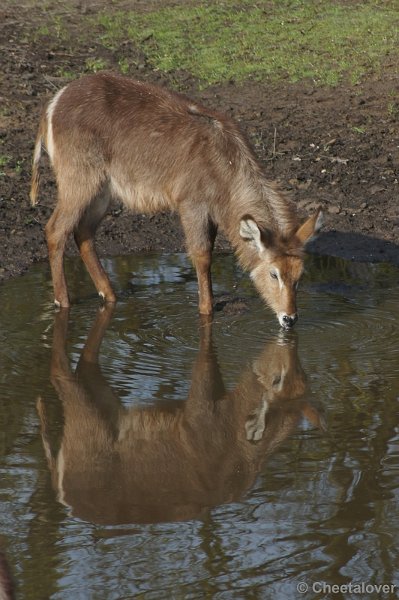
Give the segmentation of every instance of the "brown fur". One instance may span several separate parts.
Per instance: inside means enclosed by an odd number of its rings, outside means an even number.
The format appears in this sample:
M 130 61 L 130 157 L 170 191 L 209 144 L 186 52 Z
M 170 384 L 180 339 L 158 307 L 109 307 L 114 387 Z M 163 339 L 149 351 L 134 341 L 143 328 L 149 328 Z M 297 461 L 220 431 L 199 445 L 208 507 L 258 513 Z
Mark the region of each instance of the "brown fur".
M 0 550 L 0 600 L 13 600 L 15 597 L 14 591 L 14 587 L 8 564 L 4 555 Z
M 262 262 L 269 264 L 277 256 L 281 258 L 292 253 L 300 257 L 305 243 L 315 232 L 309 221 L 308 236 L 301 240 L 296 234 L 300 226 L 295 206 L 265 179 L 249 145 L 236 123 L 228 117 L 205 108 L 180 95 L 161 88 L 108 73 L 98 73 L 70 83 L 49 104 L 43 115 L 35 148 L 31 194 L 32 202 L 36 202 L 41 142 L 45 142 L 56 177 L 58 188 L 58 204 L 46 227 L 46 231 L 56 302 L 62 306 L 70 306 L 62 263 L 67 236 L 73 231 L 82 257 L 99 293 L 106 301 L 115 302 L 115 296 L 108 278 L 97 258 L 93 241 L 97 227 L 106 213 L 111 197 L 117 197 L 130 209 L 142 212 L 154 212 L 167 209 L 179 212 L 185 234 L 188 250 L 196 267 L 199 284 L 199 307 L 201 313 L 210 314 L 212 307 L 212 292 L 210 270 L 212 250 L 217 229 L 221 228 L 234 247 L 243 267 L 252 271 Z M 240 234 L 240 224 L 244 215 L 249 215 L 265 236 L 271 240 L 267 253 L 263 253 Z M 266 282 L 255 282 L 263 297 L 270 305 Z M 278 303 L 278 313 L 286 313 L 286 309 Z
M 224 387 L 212 341 L 212 332 L 208 322 L 201 329 L 199 352 L 193 366 L 188 401 L 155 405 L 150 408 L 124 408 L 102 375 L 98 362 L 100 345 L 113 310 L 109 305 L 99 312 L 82 353 L 76 372 L 72 373 L 66 351 L 68 310 L 61 310 L 55 317 L 51 372 L 52 380 L 63 406 L 64 424 L 60 450 L 56 456 L 52 452 L 44 401 L 38 400 L 43 442 L 58 499 L 71 508 L 74 515 L 92 522 L 108 524 L 181 520 L 201 517 L 208 508 L 223 503 L 239 500 L 251 486 L 269 454 L 291 434 L 305 414 L 315 426 L 322 427 L 322 422 L 317 411 L 304 399 L 306 380 L 298 358 L 295 339 L 270 341 L 255 361 L 243 371 L 235 388 L 227 392 Z

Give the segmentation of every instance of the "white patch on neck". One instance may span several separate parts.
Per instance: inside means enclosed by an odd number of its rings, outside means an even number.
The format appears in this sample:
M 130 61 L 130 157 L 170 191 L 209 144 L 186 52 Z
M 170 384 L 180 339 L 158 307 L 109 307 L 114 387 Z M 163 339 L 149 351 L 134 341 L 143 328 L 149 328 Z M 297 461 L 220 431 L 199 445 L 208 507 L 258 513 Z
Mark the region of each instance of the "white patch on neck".
M 278 393 L 279 393 L 283 390 L 285 379 L 287 372 L 287 371 L 283 366 L 280 373 L 280 379 L 279 383 L 274 386 L 273 385 L 273 390 Z
M 248 441 L 258 441 L 262 439 L 265 428 L 265 418 L 268 411 L 269 406 L 266 398 L 266 394 L 263 394 L 261 403 L 254 417 L 247 420 L 245 424 L 246 433 L 246 437 Z
M 54 159 L 54 154 L 55 148 L 54 144 L 53 127 L 52 121 L 55 108 L 62 94 L 65 90 L 66 86 L 59 90 L 50 102 L 47 108 L 46 115 L 47 113 L 47 133 L 46 146 L 48 154 L 50 159 L 52 163 Z

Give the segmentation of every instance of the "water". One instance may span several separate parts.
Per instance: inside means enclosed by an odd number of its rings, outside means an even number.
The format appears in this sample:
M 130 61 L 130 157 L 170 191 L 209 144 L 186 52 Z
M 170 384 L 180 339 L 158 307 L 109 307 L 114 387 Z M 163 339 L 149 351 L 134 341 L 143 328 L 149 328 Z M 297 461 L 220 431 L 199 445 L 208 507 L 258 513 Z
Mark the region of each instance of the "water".
M 299 297 L 300 319 L 293 333 L 281 334 L 275 317 L 263 307 L 247 277 L 243 276 L 229 256 L 217 256 L 214 265 L 215 292 L 244 300 L 216 312 L 212 329 L 198 318 L 196 283 L 192 268 L 183 254 L 109 259 L 106 265 L 121 299 L 114 310 L 100 311 L 91 285 L 78 259 L 68 260 L 67 275 L 72 296 L 78 299 L 69 312 L 54 313 L 48 269 L 43 265 L 0 287 L 0 545 L 10 564 L 20 599 L 81 599 L 324 598 L 395 598 L 395 592 L 329 593 L 328 585 L 399 585 L 398 563 L 399 437 L 398 270 L 382 265 L 364 265 L 329 259 L 310 259 Z M 297 584 L 308 585 L 307 593 L 298 593 Z M 98 368 L 94 358 L 102 340 Z

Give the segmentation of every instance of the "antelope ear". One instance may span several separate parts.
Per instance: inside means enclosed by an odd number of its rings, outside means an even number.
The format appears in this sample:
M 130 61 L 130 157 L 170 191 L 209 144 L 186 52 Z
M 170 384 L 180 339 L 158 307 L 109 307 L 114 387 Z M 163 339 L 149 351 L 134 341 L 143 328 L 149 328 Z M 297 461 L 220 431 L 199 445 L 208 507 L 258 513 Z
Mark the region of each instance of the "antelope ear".
M 241 238 L 247 242 L 251 243 L 257 250 L 260 255 L 265 252 L 267 248 L 267 232 L 261 231 L 259 227 L 255 221 L 250 216 L 246 215 L 241 219 L 240 224 L 240 234 Z
M 308 218 L 299 228 L 296 232 L 296 236 L 303 245 L 305 245 L 312 239 L 317 235 L 323 223 L 323 214 L 320 206 L 314 215 Z

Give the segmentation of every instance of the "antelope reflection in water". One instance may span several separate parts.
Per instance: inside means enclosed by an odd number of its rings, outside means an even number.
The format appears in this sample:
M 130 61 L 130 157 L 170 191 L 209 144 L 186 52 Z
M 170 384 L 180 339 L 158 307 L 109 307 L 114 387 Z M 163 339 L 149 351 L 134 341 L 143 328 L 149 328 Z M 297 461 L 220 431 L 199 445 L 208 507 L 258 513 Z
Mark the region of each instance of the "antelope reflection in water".
M 44 402 L 39 397 L 38 404 L 43 442 L 54 485 L 60 501 L 71 508 L 72 514 L 88 521 L 103 524 L 142 523 L 183 520 L 201 517 L 209 507 L 239 500 L 254 482 L 267 457 L 293 431 L 304 416 L 315 426 L 322 427 L 319 412 L 303 398 L 306 390 L 305 376 L 298 358 L 295 338 L 270 340 L 257 359 L 243 371 L 235 388 L 230 392 L 225 390 L 213 345 L 211 325 L 207 323 L 200 328 L 199 352 L 193 366 L 190 391 L 186 401 L 155 405 L 150 408 L 136 407 L 124 408 L 102 374 L 98 361 L 99 348 L 113 311 L 111 305 L 99 310 L 74 374 L 71 369 L 66 350 L 68 309 L 62 309 L 55 318 L 51 368 L 51 380 L 62 402 L 64 415 L 63 433 L 59 453 L 55 456 L 51 449 Z

